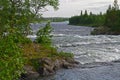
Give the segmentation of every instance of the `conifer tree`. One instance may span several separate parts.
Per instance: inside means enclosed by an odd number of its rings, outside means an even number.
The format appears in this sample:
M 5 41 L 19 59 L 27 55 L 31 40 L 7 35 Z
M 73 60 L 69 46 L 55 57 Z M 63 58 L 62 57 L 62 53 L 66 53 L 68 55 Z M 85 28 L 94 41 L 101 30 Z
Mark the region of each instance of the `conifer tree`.
M 116 0 L 114 0 L 113 6 L 114 4 L 113 9 L 118 10 L 119 10 L 119 8 L 118 1 Z

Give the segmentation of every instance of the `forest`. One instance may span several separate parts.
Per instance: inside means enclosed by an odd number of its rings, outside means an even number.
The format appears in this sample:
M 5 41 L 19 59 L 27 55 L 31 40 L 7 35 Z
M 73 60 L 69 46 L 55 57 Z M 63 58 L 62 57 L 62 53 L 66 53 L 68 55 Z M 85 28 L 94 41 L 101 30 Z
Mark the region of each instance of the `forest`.
M 70 18 L 69 19 L 69 24 L 74 25 L 88 26 L 97 27 L 92 33 L 94 34 L 94 33 L 98 32 L 102 34 L 120 34 L 120 11 L 119 7 L 118 2 L 119 1 L 115 0 L 114 1 L 113 5 L 109 5 L 108 9 L 107 9 L 106 13 L 102 14 L 100 11 L 100 14 L 93 14 L 92 12 L 88 13 L 87 10 L 85 10 L 84 14 L 82 10 L 80 14 L 79 16 L 73 16 Z
M 52 22 L 62 22 L 70 20 L 68 19 L 70 18 L 60 17 L 50 17 L 48 18 L 43 18 L 44 21 L 48 21 L 48 20 Z
M 103 25 L 103 24 L 105 20 L 105 14 L 102 14 L 100 11 L 100 14 L 96 15 L 98 14 L 93 14 L 91 11 L 89 14 L 87 10 L 85 10 L 84 14 L 82 10 L 80 16 L 74 16 L 69 19 L 69 24 L 73 25 L 77 25 L 90 26 L 94 27 L 98 26 Z

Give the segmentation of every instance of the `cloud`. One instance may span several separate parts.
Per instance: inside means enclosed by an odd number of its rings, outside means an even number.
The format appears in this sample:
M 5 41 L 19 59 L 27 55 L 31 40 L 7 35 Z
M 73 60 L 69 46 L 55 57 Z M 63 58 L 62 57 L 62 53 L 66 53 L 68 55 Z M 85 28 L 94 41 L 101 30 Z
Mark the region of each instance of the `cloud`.
M 54 9 L 48 8 L 50 10 L 46 12 L 43 14 L 43 16 L 48 17 L 69 17 L 75 15 L 79 15 L 81 10 L 86 10 L 84 9 L 91 11 L 95 12 L 93 13 L 105 12 L 105 10 L 106 10 L 108 5 L 111 4 L 113 4 L 113 0 L 59 0 L 60 2 L 59 10 L 57 11 L 52 10 Z

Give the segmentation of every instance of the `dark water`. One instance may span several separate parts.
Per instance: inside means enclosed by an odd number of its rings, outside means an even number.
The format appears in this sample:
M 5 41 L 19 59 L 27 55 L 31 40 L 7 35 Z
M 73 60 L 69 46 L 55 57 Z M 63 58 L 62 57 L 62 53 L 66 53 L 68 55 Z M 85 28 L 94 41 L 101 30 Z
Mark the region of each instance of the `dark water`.
M 74 53 L 75 57 L 76 60 L 83 64 L 87 63 L 100 62 L 111 62 L 109 61 L 120 59 L 120 35 L 116 36 L 110 35 L 95 35 L 97 36 L 90 35 L 90 32 L 94 29 L 90 27 L 75 26 L 69 25 L 68 26 L 66 22 L 59 22 L 57 23 L 52 23 L 53 29 L 54 29 L 52 33 L 53 37 L 52 42 L 53 40 L 53 45 L 57 47 L 59 51 L 71 52 Z M 56 73 L 56 75 L 50 76 L 46 78 L 39 79 L 39 80 L 120 80 L 120 78 L 118 79 L 117 78 L 115 79 L 113 77 L 109 77 L 113 75 L 111 74 L 116 74 L 115 72 L 117 71 L 116 68 L 112 68 L 113 70 L 113 72 L 112 73 L 111 66 L 97 68 L 91 69 L 79 69 L 61 70 Z M 39 26 L 44 25 L 45 25 L 44 23 L 42 24 L 32 24 L 34 32 L 34 33 L 38 30 Z M 102 72 L 104 74 L 109 74 L 107 77 L 103 75 L 102 76 Z M 34 35 L 32 36 L 28 36 L 33 38 L 36 36 Z M 120 76 L 119 74 L 116 75 Z M 120 67 L 119 65 L 116 66 L 118 66 Z

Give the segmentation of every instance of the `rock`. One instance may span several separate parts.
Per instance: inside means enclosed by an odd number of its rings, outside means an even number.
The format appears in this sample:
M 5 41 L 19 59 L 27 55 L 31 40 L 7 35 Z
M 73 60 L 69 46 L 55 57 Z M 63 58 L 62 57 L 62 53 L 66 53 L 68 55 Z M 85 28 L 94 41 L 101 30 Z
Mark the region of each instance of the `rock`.
M 70 69 L 71 68 L 78 67 L 79 62 L 78 62 L 73 59 L 70 58 L 66 60 L 63 60 L 63 68 Z
M 54 65 L 50 65 L 52 66 L 45 64 L 44 65 L 44 69 L 45 69 L 50 73 L 54 73 L 54 69 L 53 71 Z
M 21 79 L 19 80 L 28 80 L 33 79 L 39 77 L 39 73 L 36 71 L 34 71 L 32 66 L 24 66 L 24 69 L 26 73 L 22 74 L 21 75 Z
M 77 61 L 76 61 L 72 58 L 69 58 L 65 59 L 68 63 L 75 64 L 81 64 Z
M 41 62 L 47 64 L 48 65 L 52 65 L 53 62 L 54 61 L 49 58 L 43 58 L 39 61 L 41 61 L 40 64 Z
M 54 69 L 55 71 L 61 68 L 62 66 L 62 61 L 57 59 L 54 61 Z
M 38 59 L 38 65 L 40 65 L 38 69 L 37 68 L 37 73 L 32 66 L 25 66 L 24 68 L 26 72 L 26 74 L 22 74 L 22 78 L 24 78 L 26 80 L 27 79 L 28 80 L 34 78 L 32 77 L 36 78 L 40 76 L 47 76 L 55 74 L 56 70 L 60 69 L 61 68 L 69 69 L 72 68 L 76 67 L 79 62 L 78 62 L 71 58 L 61 59 L 56 59 L 54 60 L 48 57 L 40 59 Z
M 39 75 L 46 76 L 47 76 L 55 73 L 56 71 L 57 70 L 61 68 L 69 69 L 70 68 L 76 67 L 79 62 L 75 61 L 73 58 L 59 59 L 53 60 L 50 58 L 43 58 L 39 60 L 39 64 L 42 64 L 44 66 L 40 66 L 39 71 L 37 71 L 41 74 Z
M 111 62 L 117 63 L 120 63 L 120 59 L 119 60 L 115 60 Z
M 52 59 L 48 58 L 43 58 L 39 60 L 39 64 L 42 64 L 42 66 L 40 66 L 39 71 L 38 69 L 39 74 L 43 76 L 47 76 L 55 73 L 54 68 L 54 63 Z
M 91 33 L 92 35 L 96 35 L 105 34 L 110 34 L 110 29 L 108 27 L 100 26 L 101 27 L 96 27 Z
M 68 69 L 73 68 L 73 65 L 64 60 L 63 63 L 63 68 Z

